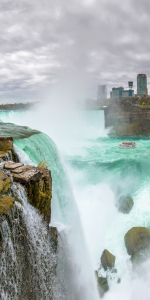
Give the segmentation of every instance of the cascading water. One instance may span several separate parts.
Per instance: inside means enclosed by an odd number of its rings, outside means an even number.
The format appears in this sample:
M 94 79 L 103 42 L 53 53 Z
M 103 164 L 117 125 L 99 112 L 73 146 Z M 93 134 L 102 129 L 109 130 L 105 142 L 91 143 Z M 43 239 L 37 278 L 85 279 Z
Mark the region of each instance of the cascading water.
M 56 282 L 56 270 L 57 260 L 55 252 L 53 250 L 49 236 L 41 217 L 36 211 L 28 202 L 24 188 L 19 184 L 13 184 L 12 190 L 15 197 L 20 200 L 15 202 L 15 205 L 9 218 L 3 220 L 1 233 L 3 236 L 3 250 L 1 255 L 0 268 L 0 294 L 2 300 L 7 300 L 12 299 L 17 300 L 21 299 L 26 300 L 34 299 L 39 300 L 43 299 L 47 300 L 54 299 L 61 299 L 59 296 L 59 286 Z
M 150 177 L 149 172 L 150 141 L 149 138 L 133 138 L 137 145 L 137 149 L 119 149 L 118 146 L 123 140 L 119 138 L 109 137 L 104 127 L 104 117 L 103 112 L 97 111 L 87 111 L 82 112 L 77 112 L 67 118 L 62 126 L 59 124 L 58 128 L 52 127 L 53 119 L 44 115 L 45 119 L 39 126 L 38 117 L 42 120 L 42 116 L 37 113 L 32 115 L 32 120 L 30 120 L 31 112 L 24 112 L 20 118 L 19 113 L 15 114 L 15 112 L 7 114 L 7 121 L 14 122 L 23 125 L 27 125 L 42 131 L 51 136 L 59 147 L 62 159 L 55 146 L 48 136 L 42 133 L 35 135 L 23 140 L 15 140 L 16 148 L 20 156 L 25 152 L 33 163 L 36 164 L 43 159 L 51 164 L 50 168 L 52 172 L 53 186 L 52 216 L 54 220 L 64 224 L 66 229 L 62 231 L 63 239 L 61 239 L 62 247 L 64 255 L 61 256 L 62 265 L 59 274 L 71 274 L 72 278 L 73 284 L 72 290 L 79 285 L 76 295 L 73 299 L 80 299 L 79 294 L 82 299 L 97 299 L 97 295 L 92 295 L 89 291 L 91 287 L 87 290 L 89 296 L 86 295 L 87 284 L 91 279 L 95 269 L 99 267 L 99 259 L 103 250 L 106 248 L 116 256 L 116 261 L 117 275 L 114 280 L 109 279 L 110 290 L 104 297 L 109 300 L 130 299 L 148 300 L 150 295 L 148 287 L 149 274 L 149 262 L 141 267 L 138 274 L 132 271 L 130 260 L 124 245 L 124 235 L 132 226 L 144 226 L 150 229 L 150 207 L 149 203 L 150 189 L 149 181 Z M 115 204 L 120 195 L 130 195 L 134 200 L 134 206 L 131 212 L 127 215 L 122 214 L 117 211 Z M 88 266 L 88 258 L 85 258 L 83 266 L 84 271 L 75 269 L 79 267 L 82 269 L 82 259 L 86 251 L 81 242 L 84 238 L 79 234 L 82 226 L 85 238 L 85 242 L 89 251 L 92 264 L 92 272 L 90 268 L 85 271 Z M 0 117 L 1 121 L 6 121 L 6 117 L 1 112 Z M 70 292 L 71 278 L 65 291 Z M 72 249 L 70 254 L 65 258 L 68 249 Z M 118 284 L 116 278 L 121 278 L 121 283 Z M 70 181 L 72 189 L 68 183 L 67 172 Z M 71 262 L 66 265 L 67 257 Z M 81 228 L 78 213 L 78 209 L 81 220 Z M 75 279 L 72 275 L 74 269 L 75 271 Z M 64 251 L 66 244 L 67 247 L 66 251 Z M 76 205 L 73 200 L 75 197 Z M 131 137 L 127 140 L 133 140 Z M 74 265 L 78 262 L 77 267 Z
M 52 166 L 50 166 L 53 179 L 53 189 L 52 214 L 53 224 L 57 225 L 61 232 L 63 227 L 63 232 L 59 233 L 60 242 L 59 240 L 58 264 L 57 280 L 61 283 L 60 286 L 61 291 L 60 295 L 60 299 L 71 300 L 82 299 L 83 297 L 88 300 L 92 298 L 97 299 L 97 294 L 96 283 L 94 278 L 94 274 L 90 269 L 90 265 L 86 248 L 84 245 L 84 238 L 82 233 L 79 215 L 69 183 L 69 182 L 63 167 L 63 163 L 60 158 L 56 147 L 54 143 L 47 135 L 41 133 L 39 134 L 35 133 L 31 136 L 23 139 L 17 136 L 18 139 L 14 139 L 15 149 L 21 161 L 27 163 L 38 164 L 42 159 Z M 43 294 L 40 299 L 52 299 L 50 298 L 44 298 L 45 292 L 42 285 Z M 47 253 L 43 247 L 45 258 L 47 257 Z M 30 216 L 30 211 L 31 207 L 29 206 L 28 211 L 29 209 L 28 215 Z M 24 128 L 24 134 L 29 129 Z M 19 132 L 23 130 L 23 128 L 18 128 Z M 35 235 L 32 238 L 35 244 Z M 29 227 L 32 227 L 31 220 Z M 26 155 L 22 155 L 25 151 Z M 33 216 L 34 220 L 37 216 Z M 39 285 L 35 282 L 35 286 Z M 37 269 L 41 267 L 38 265 Z M 16 131 L 14 135 L 15 138 Z

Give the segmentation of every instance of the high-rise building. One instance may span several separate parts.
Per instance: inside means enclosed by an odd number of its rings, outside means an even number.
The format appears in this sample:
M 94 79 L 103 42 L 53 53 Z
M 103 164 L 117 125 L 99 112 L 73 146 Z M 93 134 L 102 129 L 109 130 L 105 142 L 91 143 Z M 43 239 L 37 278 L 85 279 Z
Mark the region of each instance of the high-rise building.
M 111 94 L 110 94 L 113 99 L 118 99 L 122 98 L 122 93 L 124 89 L 123 87 L 119 87 L 117 88 L 113 87 L 112 90 Z
M 137 95 L 148 95 L 147 82 L 147 78 L 146 74 L 138 74 L 137 77 Z
M 98 85 L 97 96 L 97 100 L 100 101 L 107 99 L 107 85 Z
M 112 88 L 112 91 L 110 93 L 110 98 L 117 100 L 118 99 L 130 97 L 134 97 L 134 90 L 132 90 L 133 84 L 132 82 L 132 88 L 129 84 L 129 90 L 124 90 L 124 88 L 122 87 L 114 88 L 116 87 Z

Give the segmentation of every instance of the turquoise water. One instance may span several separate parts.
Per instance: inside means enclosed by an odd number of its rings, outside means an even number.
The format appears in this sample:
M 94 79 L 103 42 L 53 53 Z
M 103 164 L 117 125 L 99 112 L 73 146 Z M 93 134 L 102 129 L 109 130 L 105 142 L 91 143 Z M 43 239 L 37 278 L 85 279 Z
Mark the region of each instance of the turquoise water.
M 54 218 L 68 225 L 70 222 L 74 227 L 81 219 L 81 223 L 86 245 L 91 259 L 92 269 L 99 268 L 101 252 L 106 248 L 116 256 L 116 266 L 119 275 L 122 279 L 121 285 L 115 285 L 110 282 L 111 290 L 105 297 L 109 299 L 148 299 L 150 293 L 146 292 L 144 298 L 136 292 L 137 286 L 141 287 L 142 282 L 138 276 L 132 277 L 130 258 L 127 254 L 124 243 L 124 235 L 132 226 L 145 226 L 150 228 L 150 139 L 139 137 L 122 138 L 112 137 L 108 136 L 109 130 L 104 129 L 104 116 L 102 111 L 83 112 L 75 112 L 68 118 L 66 117 L 57 123 L 57 114 L 54 125 L 45 115 L 45 122 L 41 115 L 39 116 L 41 123 L 37 122 L 37 112 L 35 118 L 33 114 L 31 122 L 29 117 L 31 113 L 23 112 L 20 118 L 19 113 L 0 114 L 1 121 L 14 122 L 20 125 L 27 125 L 39 130 L 41 130 L 47 134 L 40 133 L 23 140 L 15 140 L 15 145 L 24 151 L 35 165 L 42 159 L 51 164 L 50 168 L 52 172 L 53 184 L 53 210 Z M 126 195 L 133 197 L 134 203 L 134 207 L 128 215 L 118 213 L 115 204 L 119 196 Z M 134 149 L 121 149 L 117 146 L 123 141 L 135 141 L 138 146 Z M 149 273 L 145 266 L 146 282 L 149 277 Z M 147 283 L 144 288 L 147 292 Z M 28 124 L 24 123 L 28 120 Z M 49 138 L 53 138 L 54 142 Z

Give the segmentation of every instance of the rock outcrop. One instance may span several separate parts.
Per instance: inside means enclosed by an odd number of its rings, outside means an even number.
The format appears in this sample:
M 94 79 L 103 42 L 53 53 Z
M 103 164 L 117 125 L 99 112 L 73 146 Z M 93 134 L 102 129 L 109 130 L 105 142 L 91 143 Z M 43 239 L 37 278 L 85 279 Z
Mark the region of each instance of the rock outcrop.
M 101 263 L 104 269 L 107 270 L 107 268 L 113 268 L 115 264 L 115 259 L 116 259 L 114 255 L 110 253 L 107 249 L 105 249 L 102 254 L 101 257 Z
M 8 136 L 0 136 L 0 156 L 1 162 L 5 161 L 3 168 L 8 171 L 12 175 L 14 182 L 18 182 L 24 186 L 26 190 L 30 203 L 39 210 L 39 211 L 43 216 L 45 221 L 50 222 L 51 216 L 51 208 L 52 188 L 52 184 L 51 171 L 46 168 L 40 168 L 40 170 L 36 167 L 29 165 L 25 165 L 19 162 L 18 158 L 14 151 L 13 146 L 13 138 Z M 12 184 L 11 180 L 4 172 L 0 172 L 0 194 L 4 195 L 9 191 Z M 13 157 L 14 159 L 15 162 L 13 162 Z M 5 200 L 6 203 L 6 197 Z
M 134 204 L 133 199 L 130 197 L 121 196 L 118 200 L 116 204 L 116 208 L 117 207 L 119 212 L 121 212 L 125 214 L 128 214 L 131 210 Z
M 27 194 L 30 202 L 34 207 L 36 207 L 43 216 L 45 221 L 50 222 L 51 216 L 51 209 L 52 187 L 52 183 L 51 174 L 49 170 L 47 169 L 40 170 L 36 167 L 29 165 L 25 165 L 21 163 L 16 163 L 6 161 L 3 168 L 10 171 L 14 181 L 17 182 L 21 183 L 26 189 Z
M 51 216 L 51 208 L 52 186 L 51 172 L 47 169 L 40 170 L 36 167 L 22 164 L 17 161 L 13 162 L 13 142 L 12 138 L 8 137 L 7 138 L 1 137 L 0 142 L 1 151 L 0 188 L 0 298 L 19 299 L 29 300 L 30 299 L 47 299 L 48 294 L 48 299 L 52 300 L 55 288 L 53 288 L 56 275 L 57 259 L 58 234 L 57 227 L 48 227 Z M 24 187 L 29 201 L 38 211 L 39 215 L 35 210 L 31 209 L 31 206 L 23 200 L 25 194 Z
M 13 162 L 18 162 L 19 160 L 17 155 L 14 150 L 13 143 L 13 138 L 9 136 L 0 136 L 0 160 L 1 160 L 5 161 L 9 159 L 15 161 Z
M 107 278 L 103 277 L 99 277 L 98 275 L 98 271 L 95 271 L 95 274 L 97 282 L 97 286 L 100 297 L 102 298 L 104 295 L 109 289 L 108 282 Z
M 149 256 L 150 242 L 150 229 L 149 229 L 145 227 L 133 227 L 127 232 L 124 238 L 125 242 L 125 244 L 128 254 L 131 255 L 131 258 L 133 262 L 139 262 L 148 257 Z
M 134 136 L 139 135 L 146 136 L 150 136 L 150 109 L 146 108 L 133 106 L 129 107 L 125 107 L 121 106 L 119 105 L 120 104 L 109 107 L 108 107 L 104 110 L 105 116 L 105 127 L 113 127 L 111 133 L 109 133 L 113 135 L 126 136 Z

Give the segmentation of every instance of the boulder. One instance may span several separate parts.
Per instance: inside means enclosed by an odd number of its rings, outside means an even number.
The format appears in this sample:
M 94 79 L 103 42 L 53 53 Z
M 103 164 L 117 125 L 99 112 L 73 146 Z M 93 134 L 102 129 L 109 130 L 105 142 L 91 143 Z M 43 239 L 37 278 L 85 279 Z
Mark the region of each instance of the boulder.
M 116 257 L 112 254 L 106 249 L 105 249 L 102 254 L 101 259 L 101 263 L 104 269 L 107 270 L 107 268 L 113 268 L 115 264 L 115 261 Z
M 131 197 L 121 196 L 118 200 L 116 204 L 116 208 L 117 207 L 119 212 L 121 212 L 125 214 L 128 214 L 131 210 L 134 204 L 134 202 L 132 198 Z
M 150 248 L 150 229 L 149 229 L 145 227 L 133 227 L 126 233 L 124 238 L 125 242 L 125 244 L 128 254 L 131 255 L 131 259 L 137 262 L 140 261 L 141 257 L 147 257 L 149 248 Z
M 25 183 L 25 184 L 31 181 L 35 181 L 39 179 L 41 177 L 42 173 L 42 172 L 37 169 L 36 167 L 30 166 L 25 166 L 25 168 L 23 167 L 18 168 L 24 168 L 24 170 L 18 174 L 16 174 L 16 173 L 18 169 L 13 171 L 12 176 L 13 174 L 14 181 L 16 181 L 20 183 Z
M 108 282 L 107 278 L 103 277 L 99 277 L 98 275 L 98 271 L 95 271 L 95 274 L 97 282 L 98 291 L 101 298 L 103 297 L 105 293 L 109 290 Z

